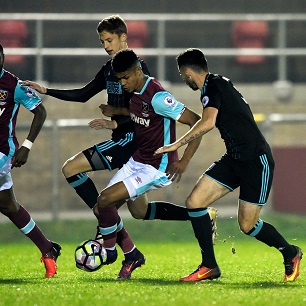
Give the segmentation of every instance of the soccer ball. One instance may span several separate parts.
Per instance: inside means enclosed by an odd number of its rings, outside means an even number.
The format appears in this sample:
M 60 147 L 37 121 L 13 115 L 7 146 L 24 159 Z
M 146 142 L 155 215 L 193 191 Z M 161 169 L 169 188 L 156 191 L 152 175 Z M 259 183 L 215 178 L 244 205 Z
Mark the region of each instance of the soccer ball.
M 75 257 L 76 267 L 80 269 L 88 272 L 92 272 L 96 271 L 101 268 L 104 263 L 106 262 L 107 258 L 107 252 L 105 248 L 97 241 L 93 240 L 88 240 L 84 241 L 78 245 L 75 251 Z

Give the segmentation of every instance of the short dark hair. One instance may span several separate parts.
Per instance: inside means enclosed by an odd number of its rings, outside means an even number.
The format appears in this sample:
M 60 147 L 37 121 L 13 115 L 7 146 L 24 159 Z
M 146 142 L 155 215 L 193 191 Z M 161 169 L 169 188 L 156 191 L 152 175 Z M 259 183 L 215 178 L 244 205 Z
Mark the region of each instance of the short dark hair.
M 112 15 L 101 20 L 98 25 L 97 28 L 97 32 L 100 33 L 104 31 L 114 34 L 116 34 L 120 37 L 123 34 L 127 34 L 127 26 L 124 20 L 118 15 Z
M 3 54 L 4 53 L 2 44 L 0 42 L 0 53 Z
M 119 51 L 118 51 L 112 59 L 111 63 L 112 65 L 112 69 L 113 69 L 115 73 L 124 72 L 129 70 L 137 66 L 139 66 L 140 62 L 138 57 L 133 50 L 129 49 L 123 49 Z
M 207 72 L 208 72 L 208 65 L 205 56 L 201 50 L 196 48 L 190 48 L 188 49 L 187 49 L 181 53 L 176 57 L 177 63 L 179 68 L 185 67 L 189 67 L 194 70 L 198 71 L 203 70 Z

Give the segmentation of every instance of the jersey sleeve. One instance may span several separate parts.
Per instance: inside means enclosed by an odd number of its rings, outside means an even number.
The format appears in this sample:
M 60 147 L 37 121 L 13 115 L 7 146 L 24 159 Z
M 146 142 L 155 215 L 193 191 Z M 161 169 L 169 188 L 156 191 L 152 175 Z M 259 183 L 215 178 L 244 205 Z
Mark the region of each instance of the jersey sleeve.
M 182 103 L 176 100 L 175 97 L 168 92 L 164 91 L 156 93 L 153 97 L 152 101 L 152 105 L 156 113 L 165 117 L 168 117 L 172 119 L 177 120 L 181 117 L 182 114 L 185 109 L 185 105 Z
M 14 94 L 14 101 L 21 104 L 30 111 L 36 108 L 41 102 L 41 98 L 38 96 L 34 90 L 27 86 L 23 86 L 18 82 L 16 86 Z
M 105 90 L 106 88 L 105 70 L 106 65 L 103 65 L 103 66 L 100 70 L 96 75 L 95 77 L 96 85 L 97 83 L 99 87 L 99 91 Z
M 218 87 L 215 83 L 214 85 L 208 87 L 206 92 L 201 96 L 201 101 L 203 108 L 209 107 L 213 107 L 219 109 L 221 106 L 222 101 L 220 91 Z

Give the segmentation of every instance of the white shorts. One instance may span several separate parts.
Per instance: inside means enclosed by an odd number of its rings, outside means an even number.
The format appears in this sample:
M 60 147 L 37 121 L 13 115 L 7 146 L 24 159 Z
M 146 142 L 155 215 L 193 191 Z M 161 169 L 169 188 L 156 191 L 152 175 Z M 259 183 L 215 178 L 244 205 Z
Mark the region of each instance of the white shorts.
M 168 186 L 173 182 L 167 177 L 167 174 L 158 170 L 150 165 L 137 162 L 131 157 L 127 163 L 118 171 L 110 181 L 107 187 L 108 187 L 120 181 L 123 181 L 129 193 L 130 199 L 134 200 L 140 195 L 152 190 Z
M 0 191 L 4 190 L 9 189 L 12 187 L 13 183 L 10 171 L 11 171 L 11 157 L 7 156 L 0 152 Z

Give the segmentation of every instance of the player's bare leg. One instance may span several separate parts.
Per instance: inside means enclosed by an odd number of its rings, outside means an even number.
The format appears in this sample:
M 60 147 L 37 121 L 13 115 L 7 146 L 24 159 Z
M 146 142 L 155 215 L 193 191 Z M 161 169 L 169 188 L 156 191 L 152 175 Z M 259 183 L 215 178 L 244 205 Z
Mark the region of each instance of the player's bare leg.
M 70 177 L 79 173 L 92 171 L 92 167 L 83 153 L 84 152 L 80 152 L 68 159 L 64 164 L 62 168 L 62 171 L 65 177 L 66 178 Z

